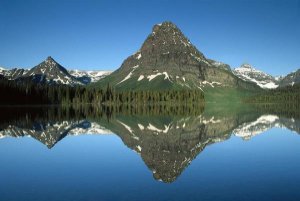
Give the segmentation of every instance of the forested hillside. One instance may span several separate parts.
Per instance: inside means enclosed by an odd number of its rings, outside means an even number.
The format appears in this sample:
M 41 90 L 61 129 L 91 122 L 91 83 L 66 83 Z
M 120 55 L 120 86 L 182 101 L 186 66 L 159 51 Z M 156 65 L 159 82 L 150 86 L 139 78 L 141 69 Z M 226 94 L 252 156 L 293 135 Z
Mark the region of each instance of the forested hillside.
M 298 85 L 289 86 L 268 90 L 266 90 L 258 94 L 259 95 L 252 96 L 246 99 L 245 102 L 252 103 L 298 103 L 299 105 L 300 101 L 300 84 L 296 84 Z

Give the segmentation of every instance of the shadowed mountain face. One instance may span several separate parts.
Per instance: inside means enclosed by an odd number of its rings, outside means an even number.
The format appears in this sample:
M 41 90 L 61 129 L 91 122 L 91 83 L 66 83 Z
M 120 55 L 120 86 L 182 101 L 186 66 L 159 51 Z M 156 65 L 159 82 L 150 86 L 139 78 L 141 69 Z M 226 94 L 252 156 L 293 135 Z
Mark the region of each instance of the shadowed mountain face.
M 68 135 L 75 136 L 85 134 L 99 135 L 113 133 L 120 137 L 125 145 L 139 154 L 147 166 L 153 173 L 153 177 L 158 180 L 168 183 L 175 181 L 188 165 L 209 145 L 224 141 L 228 139 L 233 135 L 248 140 L 257 135 L 262 133 L 271 128 L 275 127 L 286 128 L 294 131 L 300 134 L 300 121 L 297 115 L 284 115 L 258 112 L 252 108 L 236 109 L 229 108 L 225 110 L 212 106 L 207 106 L 204 112 L 200 110 L 198 114 L 183 115 L 159 114 L 146 115 L 144 114 L 134 114 L 128 115 L 117 113 L 106 116 L 99 116 L 99 111 L 91 115 L 91 111 L 97 111 L 92 109 L 85 113 L 83 109 L 77 110 L 65 110 L 56 108 L 52 109 L 42 108 L 30 108 L 22 111 L 22 108 L 18 108 L 16 113 L 4 116 L 5 118 L 0 117 L 0 138 L 11 137 L 22 137 L 29 136 L 39 141 L 44 144 L 49 148 L 53 148 L 58 142 Z

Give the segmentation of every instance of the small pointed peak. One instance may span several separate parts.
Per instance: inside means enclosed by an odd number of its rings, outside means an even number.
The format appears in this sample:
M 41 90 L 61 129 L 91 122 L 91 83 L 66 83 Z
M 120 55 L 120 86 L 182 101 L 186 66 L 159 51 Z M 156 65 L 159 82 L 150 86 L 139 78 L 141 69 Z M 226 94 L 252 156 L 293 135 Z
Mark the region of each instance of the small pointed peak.
M 46 60 L 47 61 L 56 61 L 50 56 L 48 56 Z
M 164 29 L 162 30 L 178 29 L 176 25 L 173 23 L 169 21 L 164 21 L 164 22 L 157 24 L 153 26 L 153 31 L 154 33 L 158 31 L 159 30 Z
M 241 68 L 246 68 L 253 69 L 253 65 L 252 67 L 251 65 L 247 63 L 243 63 L 241 66 Z
M 170 21 L 165 21 L 159 24 L 156 25 L 160 26 L 164 26 L 169 27 L 170 26 L 175 27 L 176 25 Z

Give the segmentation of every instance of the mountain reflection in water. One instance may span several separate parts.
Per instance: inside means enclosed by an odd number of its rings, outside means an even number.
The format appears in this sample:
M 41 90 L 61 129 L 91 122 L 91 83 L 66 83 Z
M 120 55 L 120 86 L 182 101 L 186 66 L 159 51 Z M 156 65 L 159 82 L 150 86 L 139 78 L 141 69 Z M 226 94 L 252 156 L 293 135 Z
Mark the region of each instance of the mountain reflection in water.
M 206 146 L 229 139 L 233 135 L 240 137 L 245 140 L 249 140 L 254 136 L 274 127 L 286 128 L 300 134 L 300 122 L 297 114 L 292 113 L 278 113 L 250 107 L 230 108 L 226 107 L 206 106 L 208 107 L 195 110 L 191 110 L 185 115 L 181 113 L 176 113 L 172 114 L 172 111 L 180 111 L 180 108 L 168 108 L 166 113 L 162 109 L 146 108 L 148 109 L 134 111 L 131 107 L 122 112 L 115 112 L 109 109 L 90 108 L 70 109 L 53 107 L 49 108 L 41 108 L 37 107 L 27 108 L 2 108 L 3 114 L 0 119 L 0 138 L 11 137 L 20 137 L 29 136 L 41 142 L 51 149 L 68 135 L 82 135 L 86 134 L 95 135 L 101 135 L 114 134 L 120 137 L 125 145 L 139 154 L 147 166 L 153 173 L 153 177 L 158 180 L 168 183 L 175 181 L 182 172 L 192 161 L 199 154 L 204 150 Z

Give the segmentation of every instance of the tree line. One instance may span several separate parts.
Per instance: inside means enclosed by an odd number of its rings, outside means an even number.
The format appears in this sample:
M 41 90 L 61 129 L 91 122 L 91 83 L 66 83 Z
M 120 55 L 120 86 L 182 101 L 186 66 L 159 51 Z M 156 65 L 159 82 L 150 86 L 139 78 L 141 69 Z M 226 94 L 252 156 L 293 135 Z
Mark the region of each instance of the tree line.
M 204 102 L 204 94 L 199 90 L 179 90 L 157 91 L 115 91 L 109 84 L 105 89 L 89 88 L 82 86 L 55 85 L 43 84 L 38 84 L 29 80 L 15 81 L 8 80 L 3 77 L 0 77 L 0 89 L 1 95 L 0 104 L 5 105 L 51 105 L 55 104 L 60 105 L 70 105 L 91 104 L 114 105 L 120 105 L 124 104 L 135 105 L 157 105 L 162 104 L 183 105 L 198 104 Z
M 300 84 L 297 84 L 293 86 L 289 86 L 273 89 L 269 90 L 265 90 L 265 91 L 250 97 L 249 97 L 243 101 L 249 103 L 293 103 L 300 104 Z

